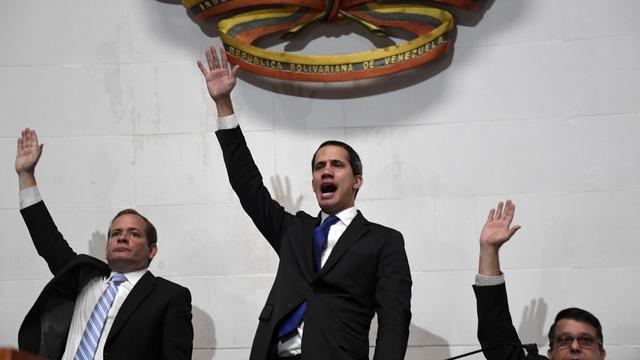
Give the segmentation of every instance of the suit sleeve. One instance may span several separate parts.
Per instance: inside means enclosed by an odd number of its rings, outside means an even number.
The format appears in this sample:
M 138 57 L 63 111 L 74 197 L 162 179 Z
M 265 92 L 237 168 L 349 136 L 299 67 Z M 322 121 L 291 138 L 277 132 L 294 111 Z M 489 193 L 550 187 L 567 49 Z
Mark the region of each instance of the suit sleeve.
M 411 276 L 402 236 L 399 232 L 392 229 L 393 233 L 384 245 L 379 259 L 375 294 L 376 310 L 378 321 L 378 332 L 374 360 L 385 360 L 404 359 L 407 346 L 411 316 L 410 304 L 412 283 Z
M 74 257 L 77 255 L 69 245 L 57 228 L 43 201 L 41 201 L 20 211 L 38 253 L 46 262 L 51 272 L 55 275 Z
M 285 231 L 293 222 L 294 216 L 285 211 L 283 207 L 271 198 L 270 193 L 264 185 L 262 177 L 256 165 L 248 148 L 244 137 L 239 126 L 232 129 L 216 131 L 216 135 L 221 146 L 230 184 L 238 197 L 243 208 L 250 217 L 258 229 L 276 251 L 279 252 L 280 240 Z
M 165 315 L 163 334 L 163 344 L 162 359 L 167 360 L 187 360 L 192 358 L 193 339 L 194 333 L 192 323 L 192 315 L 191 296 L 189 290 L 181 287 L 181 292 L 175 296 L 168 309 Z
M 476 297 L 477 305 L 478 327 L 478 339 L 482 347 L 486 348 L 501 344 L 514 343 L 521 344 L 520 340 L 513 325 L 509 310 L 505 283 L 493 286 L 473 286 Z M 521 347 L 507 346 L 500 346 L 494 349 L 482 351 L 487 360 L 521 360 L 525 359 L 524 351 Z

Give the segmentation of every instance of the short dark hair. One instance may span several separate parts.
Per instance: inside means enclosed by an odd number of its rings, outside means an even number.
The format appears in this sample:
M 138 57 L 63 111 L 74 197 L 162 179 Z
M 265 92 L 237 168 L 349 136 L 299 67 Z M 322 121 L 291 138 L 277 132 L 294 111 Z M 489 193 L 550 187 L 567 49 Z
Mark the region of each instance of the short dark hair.
M 337 146 L 341 147 L 347 151 L 349 159 L 349 163 L 352 170 L 354 176 L 362 176 L 362 163 L 359 156 L 355 150 L 349 145 L 343 142 L 335 140 L 327 140 L 321 144 L 314 153 L 312 159 L 311 164 L 312 172 L 315 165 L 315 159 L 317 154 L 320 149 L 326 146 Z
M 560 320 L 567 319 L 590 324 L 596 331 L 596 339 L 601 351 L 603 348 L 603 338 L 602 327 L 599 320 L 591 313 L 582 309 L 573 307 L 562 310 L 557 314 L 553 324 L 550 328 L 548 336 L 550 348 L 553 348 L 556 337 L 556 325 Z
M 131 208 L 122 210 L 115 215 L 110 224 L 108 231 L 107 238 L 109 239 L 111 236 L 111 227 L 117 218 L 121 216 L 129 214 L 138 216 L 143 219 L 145 223 L 145 227 L 144 231 L 147 238 L 147 244 L 150 246 L 157 243 L 157 232 L 155 226 L 144 216 L 137 211 Z

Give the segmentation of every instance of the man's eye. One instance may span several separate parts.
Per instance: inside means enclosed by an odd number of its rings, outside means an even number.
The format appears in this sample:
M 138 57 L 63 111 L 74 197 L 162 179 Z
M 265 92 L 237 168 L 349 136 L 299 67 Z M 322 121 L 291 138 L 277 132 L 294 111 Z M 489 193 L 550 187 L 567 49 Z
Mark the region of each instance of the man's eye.
M 579 344 L 584 345 L 591 345 L 595 343 L 595 338 L 588 336 L 582 336 L 577 338 Z

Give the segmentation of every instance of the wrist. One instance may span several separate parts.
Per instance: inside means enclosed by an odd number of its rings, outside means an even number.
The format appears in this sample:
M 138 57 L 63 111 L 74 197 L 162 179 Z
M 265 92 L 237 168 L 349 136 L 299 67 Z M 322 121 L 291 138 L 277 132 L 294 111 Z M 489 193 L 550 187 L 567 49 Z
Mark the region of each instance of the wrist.
M 480 247 L 480 252 L 481 256 L 483 255 L 496 256 L 498 255 L 500 247 L 493 244 L 481 244 Z
M 37 183 L 33 172 L 20 172 L 18 174 L 19 190 L 23 190 L 37 185 Z
M 216 106 L 217 114 L 218 112 L 218 117 L 222 117 L 234 114 L 234 109 L 229 95 L 217 98 L 214 99 L 214 101 Z
M 478 273 L 485 276 L 499 276 L 501 273 L 499 258 L 499 247 L 491 245 L 481 245 L 480 251 Z

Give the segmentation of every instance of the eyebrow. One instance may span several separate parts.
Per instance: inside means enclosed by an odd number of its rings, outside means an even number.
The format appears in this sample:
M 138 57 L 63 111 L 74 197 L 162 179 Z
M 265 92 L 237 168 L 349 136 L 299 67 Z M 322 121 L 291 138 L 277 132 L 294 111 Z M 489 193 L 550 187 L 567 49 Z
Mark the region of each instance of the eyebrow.
M 317 160 L 314 164 L 314 166 L 318 164 L 335 163 L 333 162 L 347 163 L 347 161 L 342 159 L 336 158 L 330 158 L 332 159 L 322 160 Z
M 112 234 L 113 232 L 125 230 L 126 231 L 131 231 L 136 230 L 134 231 L 144 232 L 143 230 L 135 227 L 130 227 L 125 229 L 121 228 L 115 228 L 111 229 Z
M 574 335 L 568 332 L 562 332 L 564 333 L 560 333 L 556 336 L 570 336 L 574 337 L 578 336 L 591 336 L 595 338 L 598 337 L 594 334 L 593 334 L 586 332 L 582 332 L 577 335 Z

